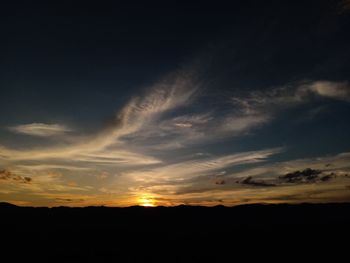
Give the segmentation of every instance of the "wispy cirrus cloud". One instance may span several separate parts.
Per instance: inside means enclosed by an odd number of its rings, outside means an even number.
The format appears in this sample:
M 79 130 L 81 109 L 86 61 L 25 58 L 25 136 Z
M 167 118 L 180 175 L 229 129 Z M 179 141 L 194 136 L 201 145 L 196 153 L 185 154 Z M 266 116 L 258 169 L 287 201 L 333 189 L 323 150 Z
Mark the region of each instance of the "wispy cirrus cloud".
M 350 184 L 350 176 L 349 153 L 342 153 L 337 155 L 313 158 L 308 158 L 275 163 L 267 163 L 252 168 L 248 168 L 238 172 L 218 173 L 212 174 L 215 176 L 201 176 L 193 177 L 188 180 L 179 181 L 171 183 L 165 181 L 163 184 L 152 184 L 142 189 L 160 195 L 168 201 L 176 202 L 176 200 L 182 200 L 190 204 L 196 204 L 205 200 L 212 200 L 207 204 L 216 203 L 220 200 L 228 205 L 256 202 L 306 202 L 343 201 L 348 199 L 350 195 L 348 188 Z
M 288 84 L 280 87 L 274 87 L 261 91 L 252 90 L 246 96 L 232 97 L 232 104 L 237 107 L 237 110 L 244 114 L 255 114 L 264 109 L 270 109 L 277 106 L 281 106 L 286 107 L 295 105 L 299 103 L 304 103 L 312 100 L 311 95 L 314 95 L 331 98 L 339 100 L 350 100 L 350 86 L 348 82 L 344 81 L 338 82 L 322 80 L 318 80 L 314 81 L 303 81 L 301 82 Z
M 153 122 L 163 114 L 170 110 L 186 105 L 194 94 L 199 85 L 194 82 L 191 72 L 179 73 L 169 75 L 150 88 L 151 91 L 142 98 L 138 97 L 133 98 L 128 104 L 117 113 L 111 125 L 96 134 L 77 139 L 72 143 L 68 145 L 47 147 L 43 148 L 16 150 L 5 147 L 0 147 L 0 158 L 9 161 L 43 160 L 58 159 L 65 160 L 69 159 L 86 163 L 101 163 L 143 165 L 148 164 L 159 163 L 160 161 L 153 157 L 128 150 L 126 146 L 120 139 L 123 136 L 134 133 L 142 129 L 144 125 Z M 69 130 L 68 128 L 58 125 L 50 125 L 35 123 L 34 124 L 22 125 L 10 128 L 15 132 L 39 136 L 47 136 L 61 134 Z
M 348 82 L 341 82 L 321 81 L 316 81 L 304 86 L 308 89 L 316 94 L 320 96 L 327 97 L 335 99 L 340 100 L 350 101 L 350 86 Z
M 174 149 L 184 148 L 196 145 L 204 145 L 211 142 L 249 134 L 249 132 L 269 122 L 271 117 L 267 114 L 250 114 L 252 115 L 237 114 L 233 111 L 223 114 L 219 108 L 216 112 L 207 112 L 195 114 L 187 114 L 157 121 L 145 126 L 142 130 L 128 135 L 122 138 L 128 142 L 133 143 L 137 147 L 142 147 L 145 149 L 167 151 Z
M 134 196 L 139 196 L 143 194 L 160 197 L 166 195 L 178 204 L 183 197 L 182 195 L 187 193 L 189 187 L 194 191 L 201 191 L 204 185 L 198 179 L 206 181 L 206 189 L 213 190 L 213 186 L 221 187 L 225 187 L 225 183 L 219 183 L 225 181 L 221 178 L 227 174 L 226 170 L 236 166 L 262 163 L 268 161 L 270 157 L 284 151 L 282 147 L 262 150 L 245 152 L 219 156 L 207 155 L 193 155 L 187 160 L 179 161 L 168 164 L 162 164 L 151 167 L 146 167 L 142 169 L 133 169 L 124 172 L 114 181 L 110 181 L 109 185 L 99 188 L 103 193 L 116 194 L 120 194 L 120 187 L 127 187 L 128 193 Z
M 69 128 L 64 125 L 58 124 L 33 123 L 29 124 L 26 124 L 9 127 L 9 130 L 14 132 L 16 133 L 34 136 L 45 137 L 55 136 L 64 134 L 73 130 Z
M 313 101 L 317 97 L 323 97 L 338 100 L 349 101 L 350 88 L 348 82 L 338 82 L 319 80 L 317 81 L 305 81 L 294 83 L 279 87 L 266 89 L 261 91 L 254 90 L 250 91 L 245 95 L 236 96 L 231 99 L 231 108 L 224 102 L 207 112 L 200 112 L 195 114 L 187 113 L 164 119 L 160 118 L 149 122 L 140 130 L 128 134 L 122 139 L 147 147 L 149 143 L 153 149 L 162 149 L 167 150 L 185 147 L 187 145 L 199 144 L 231 137 L 249 134 L 249 132 L 273 121 L 275 116 L 283 110 Z M 200 97 L 196 104 L 200 104 Z
M 267 161 L 270 157 L 283 151 L 283 148 L 275 148 L 256 151 L 244 152 L 222 156 L 213 156 L 188 160 L 166 165 L 161 165 L 153 168 L 132 170 L 124 172 L 122 176 L 127 178 L 132 181 L 132 186 L 131 191 L 137 192 L 141 190 L 157 193 L 160 191 L 169 191 L 176 192 L 180 188 L 190 183 L 192 184 L 196 178 L 211 177 L 214 179 L 218 176 L 225 175 L 228 168 L 244 164 L 255 164 Z
M 25 165 L 16 165 L 17 170 L 18 169 L 20 169 L 24 172 L 23 173 L 27 170 L 28 171 L 42 171 L 59 170 L 78 171 L 88 171 L 92 168 L 86 167 L 82 167 L 70 165 L 52 164 L 29 164 Z
M 348 84 L 344 82 L 316 81 L 293 84 L 261 91 L 251 90 L 244 95 L 240 94 L 230 99 L 222 100 L 209 109 L 202 100 L 201 93 L 202 84 L 194 69 L 170 74 L 150 87 L 144 94 L 133 98 L 116 113 L 110 124 L 94 134 L 79 136 L 75 133 L 67 134 L 71 130 L 66 126 L 49 125 L 37 123 L 12 127 L 12 131 L 23 134 L 45 137 L 61 135 L 61 143 L 47 146 L 21 149 L 0 146 L 0 164 L 6 167 L 12 167 L 13 171 L 24 178 L 28 175 L 34 180 L 31 184 L 18 184 L 10 183 L 4 191 L 23 191 L 35 192 L 62 202 L 81 202 L 87 198 L 80 193 L 71 196 L 67 193 L 84 191 L 94 193 L 96 200 L 98 195 L 136 196 L 142 192 L 154 194 L 164 194 L 174 201 L 188 198 L 199 201 L 209 197 L 205 194 L 219 191 L 216 198 L 232 200 L 233 192 L 238 191 L 243 194 L 244 188 L 259 187 L 263 188 L 272 185 L 271 176 L 276 179 L 277 173 L 286 170 L 277 165 L 264 165 L 254 168 L 248 167 L 269 161 L 272 156 L 282 152 L 285 148 L 279 148 L 212 155 L 190 155 L 179 158 L 177 150 L 191 152 L 193 146 L 205 148 L 207 144 L 254 133 L 256 130 L 273 121 L 275 116 L 283 109 L 288 109 L 312 100 L 317 97 L 348 101 Z M 95 180 L 96 189 L 92 189 L 61 177 L 57 177 L 53 171 L 58 171 L 78 179 L 82 182 Z M 247 165 L 243 171 L 232 174 L 229 169 L 243 165 Z M 245 180 L 245 185 L 235 182 Z
M 310 102 L 316 97 L 321 97 L 349 102 L 350 102 L 350 86 L 348 82 L 337 82 L 321 80 L 315 81 L 304 81 L 302 82 L 289 84 L 285 86 L 271 88 L 261 91 L 252 90 L 245 95 L 237 96 L 230 99 L 236 113 L 236 117 L 232 121 L 238 121 L 239 119 L 246 120 L 253 126 L 267 123 L 273 120 L 275 115 L 276 115 L 282 110 L 286 110 L 289 108 Z
M 0 158 L 7 161 L 31 161 L 36 160 L 52 162 L 54 160 L 73 161 L 86 166 L 90 164 L 99 165 L 118 165 L 125 166 L 158 164 L 164 162 L 148 154 L 148 149 L 163 151 L 168 151 L 172 149 L 187 147 L 194 144 L 202 144 L 224 138 L 242 135 L 273 120 L 273 115 L 282 107 L 289 107 L 310 100 L 312 94 L 331 98 L 345 100 L 348 95 L 349 88 L 347 82 L 316 81 L 289 87 L 289 86 L 270 89 L 263 92 L 252 91 L 246 96 L 232 98 L 231 110 L 221 113 L 220 108 L 194 114 L 176 114 L 176 110 L 190 105 L 194 98 L 199 99 L 195 92 L 200 88 L 200 83 L 195 81 L 192 73 L 178 73 L 169 76 L 155 84 L 144 97 L 137 97 L 133 99 L 115 115 L 114 121 L 107 127 L 96 134 L 77 139 L 71 144 L 41 148 L 16 150 L 0 146 Z M 69 130 L 66 126 L 54 125 L 46 125 L 37 123 L 12 127 L 18 132 L 47 136 Z M 166 116 L 169 112 L 175 112 L 175 115 Z M 48 163 L 45 165 L 57 165 L 57 163 Z
M 227 176 L 238 179 L 243 179 L 250 176 L 254 178 L 258 178 L 266 180 L 273 180 L 286 174 L 294 172 L 298 170 L 304 170 L 310 168 L 324 172 L 329 173 L 333 173 L 340 176 L 347 175 L 350 171 L 350 153 L 346 152 L 335 155 L 311 158 L 299 159 L 275 163 L 264 165 L 254 168 L 246 169 L 243 171 L 234 173 Z
M 270 116 L 267 114 L 254 114 L 250 115 L 247 115 L 228 117 L 224 120 L 222 125 L 222 129 L 229 132 L 234 132 L 239 133 L 243 132 L 248 131 L 252 128 L 255 128 L 262 125 L 266 123 L 270 120 Z

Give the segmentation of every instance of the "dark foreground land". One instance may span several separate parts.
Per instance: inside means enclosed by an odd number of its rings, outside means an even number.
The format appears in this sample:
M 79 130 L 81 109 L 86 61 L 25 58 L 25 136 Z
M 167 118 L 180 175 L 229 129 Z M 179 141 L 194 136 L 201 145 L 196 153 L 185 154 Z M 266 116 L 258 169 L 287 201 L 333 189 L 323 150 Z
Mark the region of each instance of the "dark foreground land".
M 30 260 L 50 262 L 54 261 L 69 262 L 87 261 L 102 262 L 155 262 L 202 262 L 207 259 L 211 262 L 239 262 L 252 259 L 261 261 L 312 260 L 319 258 L 327 259 L 333 262 L 347 262 L 350 251 L 350 204 L 255 205 L 232 207 L 195 207 L 189 206 L 146 208 L 142 207 L 116 208 L 97 207 L 75 208 L 42 208 L 18 207 L 3 203 L 0 205 L 1 225 L 1 257 L 12 258 L 2 262 L 13 262 L 20 257 Z

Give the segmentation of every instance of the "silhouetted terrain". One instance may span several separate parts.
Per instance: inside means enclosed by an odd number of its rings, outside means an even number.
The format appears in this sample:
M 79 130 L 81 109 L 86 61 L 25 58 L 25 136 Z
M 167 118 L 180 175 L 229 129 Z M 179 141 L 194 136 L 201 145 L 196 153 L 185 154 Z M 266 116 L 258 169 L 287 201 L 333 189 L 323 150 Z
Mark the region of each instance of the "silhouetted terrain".
M 142 207 L 114 208 L 101 207 L 69 208 L 64 207 L 48 208 L 19 207 L 5 203 L 0 203 L 3 250 L 14 258 L 19 256 L 33 259 L 62 260 L 66 262 L 80 260 L 92 260 L 96 262 L 111 258 L 121 262 L 138 261 L 180 262 L 185 261 L 194 262 L 209 259 L 213 262 L 225 259 L 229 262 L 241 258 L 250 259 L 258 256 L 261 260 L 272 259 L 283 260 L 283 257 L 298 260 L 312 259 L 319 256 L 333 260 L 347 254 L 348 240 L 350 236 L 350 204 L 312 204 L 290 205 L 248 205 L 233 207 L 198 207 L 186 206 L 146 208 Z

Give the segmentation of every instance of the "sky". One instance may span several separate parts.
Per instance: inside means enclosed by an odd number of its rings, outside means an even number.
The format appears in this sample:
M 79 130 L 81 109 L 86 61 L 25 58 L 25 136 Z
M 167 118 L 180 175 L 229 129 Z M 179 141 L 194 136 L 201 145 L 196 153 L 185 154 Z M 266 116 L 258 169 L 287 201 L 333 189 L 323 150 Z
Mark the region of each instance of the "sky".
M 29 206 L 128 206 L 223 205 L 230 206 L 253 203 L 350 202 L 350 41 L 350 1 L 332 0 L 288 1 L 237 1 L 229 2 L 211 1 L 162 2 L 150 1 L 81 2 L 76 1 L 22 2 L 13 1 L 1 4 L 0 27 L 2 40 L 0 44 L 0 201 Z

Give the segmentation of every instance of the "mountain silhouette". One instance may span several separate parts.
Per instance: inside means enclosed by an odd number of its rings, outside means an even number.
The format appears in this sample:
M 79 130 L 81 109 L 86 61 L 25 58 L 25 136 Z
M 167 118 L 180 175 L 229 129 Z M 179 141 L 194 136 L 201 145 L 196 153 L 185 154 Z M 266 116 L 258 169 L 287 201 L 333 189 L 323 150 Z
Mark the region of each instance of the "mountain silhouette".
M 8 203 L 0 203 L 2 230 L 2 240 L 6 241 L 2 248 L 13 257 L 18 257 L 31 255 L 35 258 L 53 258 L 66 261 L 73 258 L 83 261 L 89 260 L 98 261 L 111 259 L 122 262 L 185 262 L 201 262 L 205 260 L 227 262 L 241 257 L 248 258 L 260 252 L 262 259 L 271 259 L 281 253 L 297 260 L 301 255 L 305 258 L 325 254 L 334 259 L 346 252 L 346 239 L 350 233 L 350 203 L 316 204 L 255 204 L 232 207 L 218 206 L 212 207 L 190 206 L 182 205 L 174 207 L 155 207 L 149 208 L 137 206 L 123 208 L 101 207 L 90 207 L 80 208 L 58 207 L 51 208 L 43 207 L 36 208 L 15 206 Z

